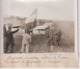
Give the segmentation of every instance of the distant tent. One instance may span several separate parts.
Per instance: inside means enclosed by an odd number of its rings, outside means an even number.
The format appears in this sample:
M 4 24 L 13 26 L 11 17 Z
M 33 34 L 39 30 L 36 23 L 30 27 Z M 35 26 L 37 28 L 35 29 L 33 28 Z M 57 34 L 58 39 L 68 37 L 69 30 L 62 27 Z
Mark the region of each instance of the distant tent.
M 45 26 L 49 26 L 50 27 L 54 25 L 54 22 L 49 22 L 42 24 Z

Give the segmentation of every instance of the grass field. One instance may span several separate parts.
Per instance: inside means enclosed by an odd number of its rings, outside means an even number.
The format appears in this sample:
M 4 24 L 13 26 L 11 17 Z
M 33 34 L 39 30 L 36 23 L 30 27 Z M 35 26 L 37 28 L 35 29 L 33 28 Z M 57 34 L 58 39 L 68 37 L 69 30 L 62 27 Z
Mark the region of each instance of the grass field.
M 57 27 L 61 30 L 62 34 L 61 43 L 59 47 L 58 47 L 56 43 L 55 44 L 53 47 L 53 49 L 51 52 L 51 48 L 52 47 L 48 46 L 48 37 L 47 39 L 46 35 L 33 35 L 32 38 L 32 42 L 29 48 L 29 52 L 32 53 L 44 53 L 55 52 L 53 53 L 58 52 L 74 52 L 74 47 L 75 49 L 74 44 L 74 22 L 59 22 L 61 21 L 55 23 Z M 20 53 L 22 44 L 22 36 L 21 35 L 23 34 L 19 33 L 15 33 L 17 34 L 14 34 L 14 38 L 15 44 L 14 49 L 14 53 Z
M 71 43 L 69 42 L 65 43 L 67 42 L 63 39 L 61 40 L 61 44 L 59 48 L 56 44 L 53 46 L 53 50 L 51 52 L 50 46 L 48 46 L 47 42 L 48 44 L 48 40 L 46 36 L 44 35 L 33 35 L 32 38 L 32 43 L 29 48 L 29 52 L 32 53 L 43 53 L 56 52 L 73 52 L 74 50 L 74 45 Z M 16 35 L 15 38 L 15 44 L 14 49 L 14 53 L 20 53 L 21 47 L 22 43 L 21 45 L 22 41 L 22 36 L 18 35 Z

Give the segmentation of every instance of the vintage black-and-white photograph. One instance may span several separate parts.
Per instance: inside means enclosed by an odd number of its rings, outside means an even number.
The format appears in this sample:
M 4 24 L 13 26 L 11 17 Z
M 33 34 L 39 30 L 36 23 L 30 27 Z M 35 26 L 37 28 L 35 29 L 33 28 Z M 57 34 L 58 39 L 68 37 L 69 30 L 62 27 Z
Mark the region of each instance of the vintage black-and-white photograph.
M 36 1 L 18 0 L 3 0 L 3 39 L 4 53 L 48 53 L 65 52 L 74 52 L 75 44 L 75 12 L 75 0 L 46 0 L 40 1 L 34 0 Z

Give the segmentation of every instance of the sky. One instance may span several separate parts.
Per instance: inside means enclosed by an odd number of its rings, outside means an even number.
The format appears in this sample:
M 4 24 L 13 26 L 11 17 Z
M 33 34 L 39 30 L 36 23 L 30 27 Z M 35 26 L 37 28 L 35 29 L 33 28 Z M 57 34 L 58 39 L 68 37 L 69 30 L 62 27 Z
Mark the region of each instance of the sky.
M 25 17 L 29 17 L 33 11 L 37 8 L 37 15 L 38 19 L 47 19 L 50 20 L 48 19 L 53 20 L 60 20 L 69 21 L 73 21 L 75 17 L 75 9 L 76 11 L 75 6 L 75 0 L 36 0 L 38 1 L 34 0 L 33 1 L 31 0 L 2 0 L 2 11 L 3 17 L 9 16 L 13 16 L 11 15 L 16 16 Z

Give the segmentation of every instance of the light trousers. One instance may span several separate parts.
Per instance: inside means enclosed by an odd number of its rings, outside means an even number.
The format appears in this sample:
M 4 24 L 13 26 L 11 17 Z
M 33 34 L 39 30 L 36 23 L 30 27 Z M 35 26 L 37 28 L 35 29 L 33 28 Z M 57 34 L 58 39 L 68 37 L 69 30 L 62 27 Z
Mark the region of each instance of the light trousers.
M 29 53 L 29 44 L 23 44 L 21 50 L 22 53 Z

